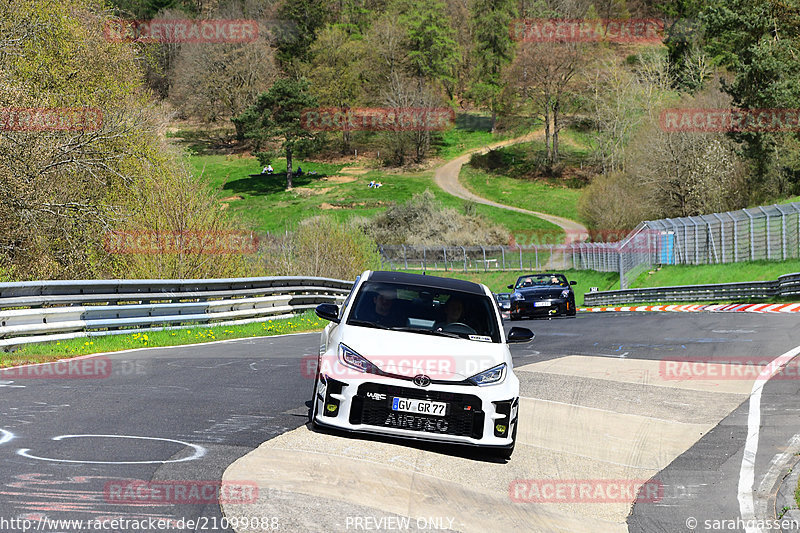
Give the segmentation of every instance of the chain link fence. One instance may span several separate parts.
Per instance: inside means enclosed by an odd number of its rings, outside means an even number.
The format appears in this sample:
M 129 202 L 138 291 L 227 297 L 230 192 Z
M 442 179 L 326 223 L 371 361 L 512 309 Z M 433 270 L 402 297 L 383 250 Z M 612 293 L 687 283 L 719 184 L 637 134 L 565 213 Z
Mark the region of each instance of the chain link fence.
M 561 270 L 573 269 L 619 272 L 621 289 L 625 289 L 643 272 L 654 265 L 702 264 L 725 263 L 758 260 L 782 260 L 800 257 L 800 202 L 763 206 L 724 213 L 642 222 L 622 240 L 614 242 L 585 242 L 557 245 L 543 244 L 499 246 L 437 246 L 379 245 L 383 269 L 394 270 L 461 271 L 467 272 Z

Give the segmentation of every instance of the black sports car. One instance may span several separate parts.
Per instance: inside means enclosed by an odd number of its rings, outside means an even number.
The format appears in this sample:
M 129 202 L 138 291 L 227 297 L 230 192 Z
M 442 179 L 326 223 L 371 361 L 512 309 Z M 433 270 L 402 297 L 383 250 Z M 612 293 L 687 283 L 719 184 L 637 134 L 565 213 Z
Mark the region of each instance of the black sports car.
M 515 284 L 507 287 L 515 291 L 511 294 L 511 301 L 510 320 L 518 320 L 525 316 L 533 317 L 572 316 L 576 315 L 575 297 L 571 285 L 575 285 L 576 281 L 568 281 L 563 274 L 552 273 L 521 275 Z
M 510 310 L 511 306 L 510 293 L 497 293 L 493 296 L 495 296 L 502 319 L 510 318 Z

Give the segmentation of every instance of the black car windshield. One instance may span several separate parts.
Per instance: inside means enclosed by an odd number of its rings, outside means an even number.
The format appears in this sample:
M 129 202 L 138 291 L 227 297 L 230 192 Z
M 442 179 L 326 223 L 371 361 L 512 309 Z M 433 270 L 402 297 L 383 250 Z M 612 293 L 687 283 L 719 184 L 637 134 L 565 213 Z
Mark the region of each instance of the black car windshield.
M 567 278 L 561 274 L 534 274 L 536 275 L 523 276 L 518 279 L 515 288 L 521 288 L 541 286 L 551 286 L 553 285 L 568 286 Z
M 361 287 L 353 304 L 353 310 L 348 317 L 347 324 L 382 329 L 388 329 L 448 337 L 455 337 L 479 341 L 501 343 L 500 332 L 495 313 L 495 305 L 489 296 L 454 290 L 397 283 L 377 282 L 366 281 Z

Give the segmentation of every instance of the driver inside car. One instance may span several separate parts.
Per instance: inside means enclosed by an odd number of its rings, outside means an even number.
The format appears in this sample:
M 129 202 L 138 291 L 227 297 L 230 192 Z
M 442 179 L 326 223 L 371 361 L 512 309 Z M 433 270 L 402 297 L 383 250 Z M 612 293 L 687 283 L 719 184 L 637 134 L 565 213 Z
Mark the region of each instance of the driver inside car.
M 455 296 L 451 296 L 444 305 L 445 316 L 443 321 L 437 322 L 434 326 L 434 330 L 440 331 L 446 326 L 450 324 L 462 322 L 462 318 L 464 307 L 462 300 Z
M 359 314 L 358 318 L 362 320 L 367 320 L 386 327 L 405 326 L 405 320 L 400 312 L 396 309 L 398 296 L 396 290 L 391 288 L 381 288 L 372 299 L 372 306 L 370 306 Z

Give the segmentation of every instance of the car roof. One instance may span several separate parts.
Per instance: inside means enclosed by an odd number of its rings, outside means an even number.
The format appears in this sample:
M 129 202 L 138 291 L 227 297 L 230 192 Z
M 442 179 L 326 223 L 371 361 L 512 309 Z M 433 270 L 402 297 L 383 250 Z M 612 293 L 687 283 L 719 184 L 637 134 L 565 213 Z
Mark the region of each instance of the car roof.
M 371 281 L 397 283 L 401 283 L 425 287 L 455 290 L 463 292 L 482 295 L 486 294 L 483 288 L 480 284 L 458 279 L 444 278 L 433 276 L 407 273 L 403 272 L 379 271 L 374 271 L 367 280 Z
M 567 277 L 563 274 L 554 272 L 555 273 L 536 273 L 523 275 L 518 277 L 518 279 L 529 277 L 544 276 L 560 276 Z

